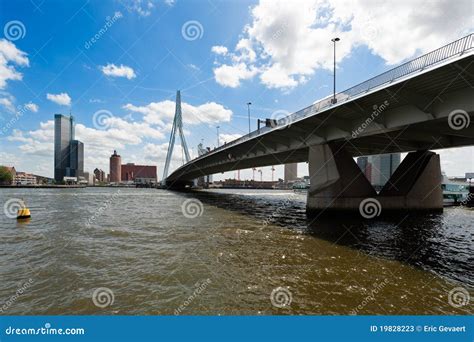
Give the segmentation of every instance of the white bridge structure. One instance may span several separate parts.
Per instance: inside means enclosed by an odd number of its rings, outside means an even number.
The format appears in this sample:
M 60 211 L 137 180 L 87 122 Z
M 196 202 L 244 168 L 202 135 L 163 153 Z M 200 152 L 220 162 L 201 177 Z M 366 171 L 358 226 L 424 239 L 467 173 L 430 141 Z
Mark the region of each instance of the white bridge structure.
M 474 114 L 474 33 L 458 40 L 408 62 L 337 94 L 337 103 L 332 103 L 330 98 L 324 99 L 258 130 L 217 148 L 188 162 L 171 173 L 164 182 L 168 188 L 181 188 L 192 184 L 193 180 L 201 176 L 232 170 L 299 162 L 308 162 L 311 181 L 307 204 L 308 211 L 330 211 L 358 210 L 361 203 L 368 198 L 376 200 L 384 210 L 442 210 L 441 174 L 439 156 L 431 150 L 474 145 L 474 125 L 471 121 Z M 398 152 L 410 152 L 381 191 L 377 194 L 352 157 Z

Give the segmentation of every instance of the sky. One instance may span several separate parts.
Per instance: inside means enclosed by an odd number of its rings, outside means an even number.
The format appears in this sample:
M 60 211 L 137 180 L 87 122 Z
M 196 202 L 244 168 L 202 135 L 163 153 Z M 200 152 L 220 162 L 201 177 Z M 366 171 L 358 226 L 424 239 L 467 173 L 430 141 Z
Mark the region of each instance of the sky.
M 191 156 L 196 156 L 199 142 L 212 148 L 217 145 L 217 125 L 221 144 L 248 133 L 247 103 L 251 102 L 250 110 L 252 130 L 256 128 L 256 120 L 297 111 L 331 94 L 333 53 L 331 37 L 340 37 L 337 47 L 337 90 L 341 91 L 420 55 L 468 34 L 474 30 L 474 3 L 470 0 L 450 0 L 410 1 L 354 0 L 329 1 L 323 0 L 292 1 L 136 0 L 22 0 L 14 1 L 0 0 L 0 165 L 13 165 L 18 170 L 53 177 L 54 113 L 73 114 L 76 121 L 76 138 L 85 144 L 85 172 L 100 168 L 108 172 L 109 157 L 116 149 L 124 163 L 158 165 L 158 178 L 161 179 L 174 112 L 175 91 L 181 90 L 184 129 Z M 463 176 L 465 172 L 474 171 L 474 147 L 440 150 L 442 170 L 451 176 Z M 178 139 L 170 170 L 183 164 L 183 153 Z M 270 166 L 261 170 L 264 181 L 273 178 Z M 275 166 L 274 179 L 283 178 L 283 166 Z M 306 162 L 298 166 L 299 176 L 308 174 Z M 220 179 L 236 176 L 233 171 L 213 177 Z M 240 178 L 252 178 L 252 170 L 243 170 Z

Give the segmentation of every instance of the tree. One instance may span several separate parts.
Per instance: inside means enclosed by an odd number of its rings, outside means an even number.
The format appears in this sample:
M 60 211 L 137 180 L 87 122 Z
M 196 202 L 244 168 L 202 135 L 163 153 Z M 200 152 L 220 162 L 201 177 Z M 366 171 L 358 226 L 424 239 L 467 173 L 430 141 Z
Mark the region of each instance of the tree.
M 11 184 L 13 177 L 11 173 L 6 167 L 2 166 L 0 166 L 0 184 Z

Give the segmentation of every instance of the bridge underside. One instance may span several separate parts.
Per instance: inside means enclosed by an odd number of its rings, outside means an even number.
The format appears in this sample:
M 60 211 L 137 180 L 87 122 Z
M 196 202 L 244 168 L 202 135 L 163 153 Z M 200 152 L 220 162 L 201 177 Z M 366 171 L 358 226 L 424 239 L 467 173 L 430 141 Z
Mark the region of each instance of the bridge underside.
M 433 150 L 474 145 L 474 64 L 474 56 L 471 54 L 426 72 L 422 71 L 412 78 L 388 84 L 320 110 L 309 107 L 298 117 L 284 127 L 255 134 L 253 138 L 246 139 L 209 153 L 196 159 L 174 171 L 167 179 L 168 187 L 181 186 L 201 176 L 233 170 L 298 162 L 309 162 L 311 189 L 308 199 L 308 211 L 357 209 L 362 199 L 375 197 L 385 210 L 410 209 L 436 210 L 442 208 L 439 156 L 428 150 Z M 352 157 L 411 151 L 388 183 L 396 186 L 389 189 L 385 189 L 378 195 L 358 169 Z M 324 175 L 320 169 L 331 160 L 331 153 L 335 155 L 330 170 L 334 175 Z M 347 189 L 340 193 L 349 178 L 359 179 Z M 453 114 L 465 122 L 453 122 Z M 334 154 L 335 146 L 344 153 Z
M 318 113 L 293 122 L 282 129 L 274 129 L 269 132 L 223 149 L 211 152 L 194 160 L 175 171 L 166 179 L 169 184 L 192 180 L 205 175 L 234 170 L 256 167 L 308 161 L 309 146 L 326 144 L 332 142 L 343 142 L 347 150 L 353 157 L 365 155 L 439 149 L 474 145 L 474 123 L 461 129 L 453 129 L 448 120 L 449 115 L 456 111 L 466 113 L 470 121 L 474 122 L 474 55 L 469 56 L 399 83 L 390 85 L 362 96 L 343 102 Z
M 404 126 L 400 129 L 389 131 L 377 134 L 358 137 L 355 139 L 345 138 L 334 141 L 343 144 L 348 153 L 353 157 L 423 150 L 433 150 L 474 145 L 474 123 L 461 130 L 454 130 L 449 126 L 447 117 Z M 263 142 L 263 138 L 258 138 L 249 148 L 248 152 L 238 149 L 233 149 L 232 153 L 228 153 L 227 158 L 218 159 L 214 162 L 208 160 L 204 163 L 197 163 L 189 165 L 173 174 L 172 177 L 168 177 L 168 183 L 189 181 L 202 176 L 226 171 L 299 162 L 309 162 L 309 149 L 318 144 L 310 145 L 308 141 L 289 144 L 284 147 L 277 143 L 272 144 L 267 141 Z M 474 107 L 469 113 L 472 122 L 474 122 Z M 474 90 L 471 95 L 474 100 Z

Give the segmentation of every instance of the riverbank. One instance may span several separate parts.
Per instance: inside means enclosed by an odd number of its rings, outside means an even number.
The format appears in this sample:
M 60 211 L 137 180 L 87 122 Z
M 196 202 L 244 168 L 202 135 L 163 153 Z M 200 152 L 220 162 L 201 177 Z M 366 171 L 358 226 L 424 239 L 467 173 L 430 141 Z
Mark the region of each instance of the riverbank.
M 88 186 L 80 185 L 63 185 L 49 184 L 46 184 L 42 185 L 0 185 L 0 189 L 3 188 L 16 188 L 20 189 L 31 188 L 85 188 Z
M 33 188 L 44 189 L 44 188 L 51 189 L 57 188 L 61 189 L 80 188 L 137 188 L 142 186 L 138 186 L 134 185 L 133 186 L 127 185 L 106 185 L 102 186 L 90 185 L 71 185 L 49 184 L 43 184 L 41 185 L 0 185 L 0 189 L 3 188 L 29 189 Z

